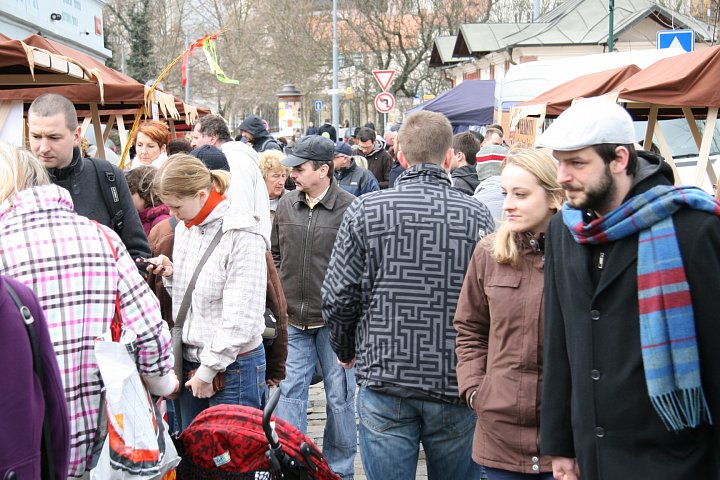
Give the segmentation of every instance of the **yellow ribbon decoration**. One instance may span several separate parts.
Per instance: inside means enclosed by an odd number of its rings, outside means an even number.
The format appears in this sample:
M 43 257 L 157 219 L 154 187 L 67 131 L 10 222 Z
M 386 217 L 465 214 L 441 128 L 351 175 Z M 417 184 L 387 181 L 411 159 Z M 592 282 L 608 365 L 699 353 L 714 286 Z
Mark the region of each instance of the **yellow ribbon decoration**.
M 219 81 L 223 83 L 239 85 L 239 81 L 227 77 L 217 61 L 217 55 L 215 42 L 211 38 L 207 38 L 203 43 L 203 51 L 208 61 L 212 73 L 214 73 Z

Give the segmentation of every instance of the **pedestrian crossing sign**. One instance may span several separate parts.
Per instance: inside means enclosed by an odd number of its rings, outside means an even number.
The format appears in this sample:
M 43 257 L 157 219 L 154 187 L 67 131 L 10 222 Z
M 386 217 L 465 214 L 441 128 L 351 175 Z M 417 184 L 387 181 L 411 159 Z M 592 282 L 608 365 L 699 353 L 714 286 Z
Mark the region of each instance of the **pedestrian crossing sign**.
M 695 31 L 687 29 L 689 30 L 665 30 L 657 31 L 657 41 L 656 43 L 657 49 L 676 48 L 681 48 L 688 52 L 694 51 L 695 39 Z

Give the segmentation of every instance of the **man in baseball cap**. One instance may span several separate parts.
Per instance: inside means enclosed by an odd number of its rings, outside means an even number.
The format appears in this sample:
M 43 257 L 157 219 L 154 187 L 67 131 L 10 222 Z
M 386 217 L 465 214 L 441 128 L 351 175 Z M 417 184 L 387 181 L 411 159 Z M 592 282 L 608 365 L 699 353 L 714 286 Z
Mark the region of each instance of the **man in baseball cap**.
M 718 452 L 720 405 L 720 379 L 715 368 L 720 362 L 720 329 L 716 328 L 720 302 L 715 279 L 720 268 L 720 208 L 708 194 L 694 187 L 674 187 L 672 170 L 659 156 L 634 149 L 635 134 L 631 117 L 625 109 L 606 98 L 594 98 L 577 102 L 559 116 L 538 140 L 537 145 L 551 149 L 558 162 L 558 180 L 567 194 L 567 203 L 549 225 L 545 247 L 544 371 L 539 450 L 552 458 L 554 478 L 569 479 L 632 478 L 717 478 L 720 467 Z
M 340 366 L 330 344 L 329 333 L 321 314 L 321 289 L 335 241 L 336 235 L 346 210 L 355 197 L 341 188 L 333 177 L 334 141 L 319 135 L 305 136 L 296 143 L 291 154 L 280 162 L 284 165 L 292 168 L 290 175 L 297 189 L 283 195 L 277 207 L 272 230 L 272 252 L 288 305 L 288 351 L 286 365 L 286 377 L 280 384 L 282 396 L 275 414 L 303 432 L 307 433 L 308 390 L 316 364 L 320 364 L 324 378 L 327 403 L 328 424 L 336 426 L 325 431 L 323 443 L 323 452 L 334 472 L 344 478 L 353 477 L 357 438 L 354 403 L 354 386 L 354 369 L 346 370 Z
M 338 141 L 335 146 L 333 164 L 334 162 L 335 178 L 341 187 L 355 196 L 359 196 L 374 191 L 380 190 L 379 185 L 373 174 L 368 170 L 358 165 L 353 157 L 353 151 L 350 145 L 343 141 Z

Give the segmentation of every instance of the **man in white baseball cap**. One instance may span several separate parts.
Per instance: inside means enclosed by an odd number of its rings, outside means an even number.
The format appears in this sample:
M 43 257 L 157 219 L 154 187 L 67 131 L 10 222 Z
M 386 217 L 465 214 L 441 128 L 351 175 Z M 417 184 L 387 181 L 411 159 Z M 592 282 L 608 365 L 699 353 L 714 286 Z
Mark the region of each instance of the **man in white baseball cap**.
M 720 378 L 714 368 L 720 361 L 720 330 L 716 326 L 720 302 L 715 279 L 720 268 L 720 208 L 708 194 L 694 187 L 674 187 L 671 168 L 660 158 L 648 152 L 635 152 L 633 121 L 625 109 L 604 97 L 580 101 L 569 108 L 540 136 L 537 145 L 551 149 L 558 162 L 558 180 L 567 193 L 567 204 L 551 222 L 547 233 L 545 264 L 544 371 L 540 434 L 540 452 L 552 456 L 554 478 L 593 480 L 609 478 L 719 478 L 718 429 L 715 425 L 720 417 Z

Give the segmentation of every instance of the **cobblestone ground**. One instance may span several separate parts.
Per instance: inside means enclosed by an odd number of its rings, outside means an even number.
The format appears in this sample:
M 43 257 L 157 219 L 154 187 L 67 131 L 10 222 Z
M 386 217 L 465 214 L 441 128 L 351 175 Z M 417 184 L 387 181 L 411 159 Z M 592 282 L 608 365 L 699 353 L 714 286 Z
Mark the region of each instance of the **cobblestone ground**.
M 326 417 L 326 402 L 323 384 L 322 382 L 316 385 L 311 386 L 309 398 L 308 421 L 308 436 L 322 449 L 323 433 Z M 417 469 L 416 478 L 420 480 L 427 480 L 426 466 L 426 462 L 424 453 L 421 448 Z M 359 449 L 355 462 L 355 480 L 366 480 L 366 478 L 362 465 Z

